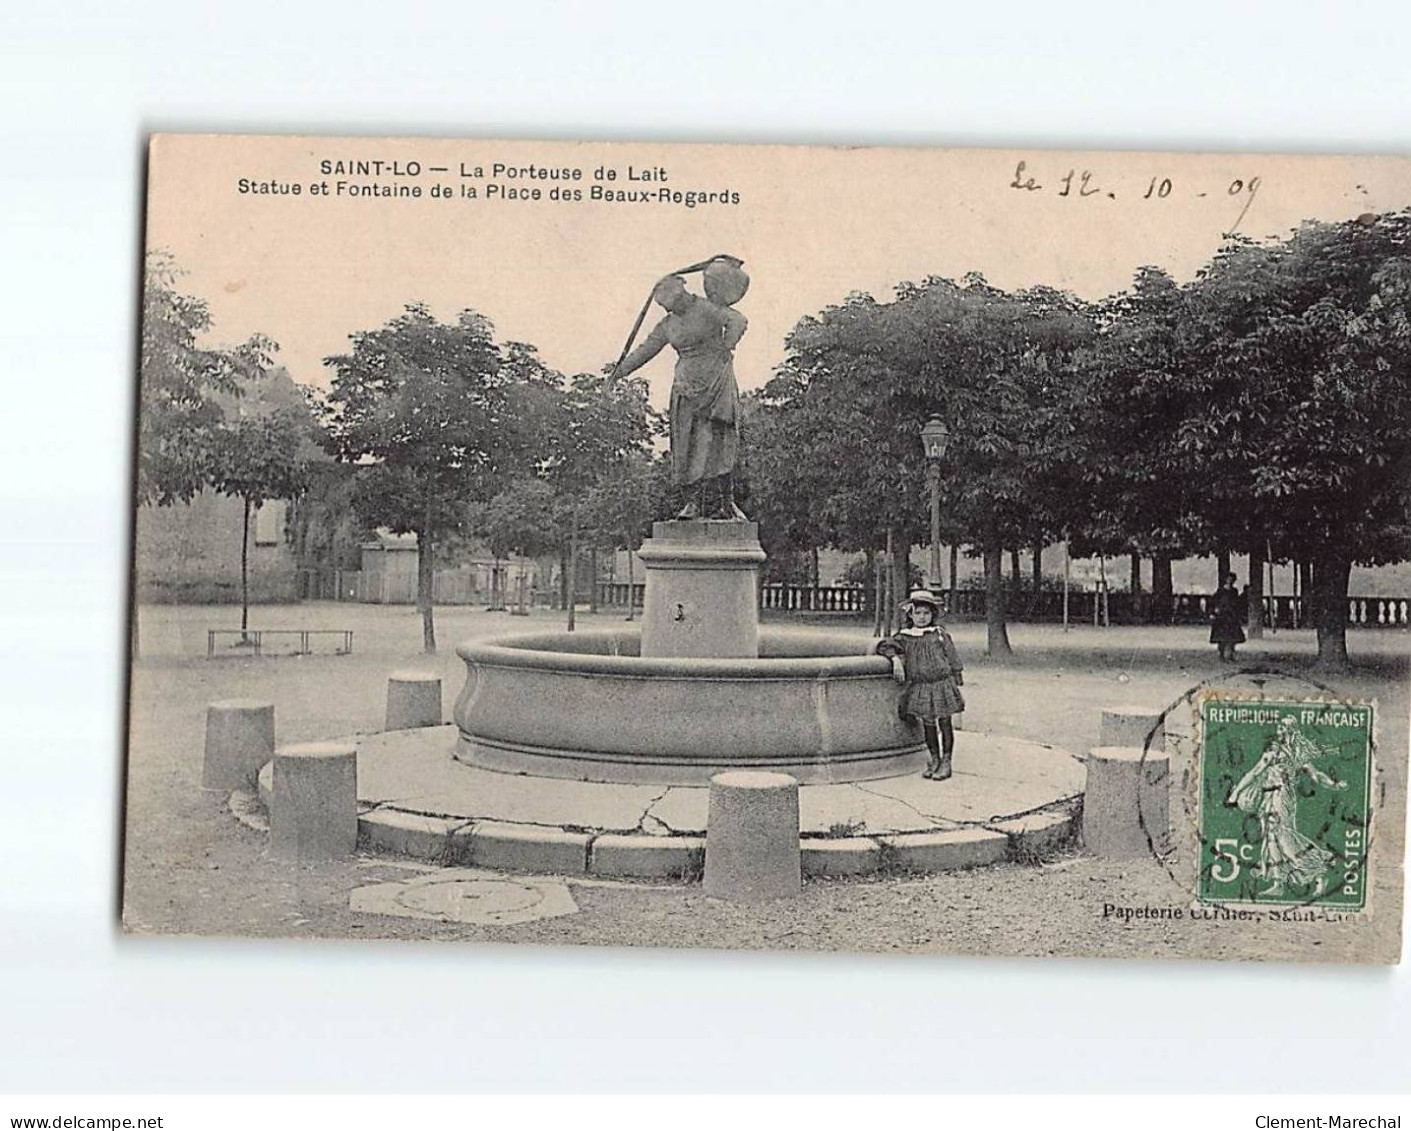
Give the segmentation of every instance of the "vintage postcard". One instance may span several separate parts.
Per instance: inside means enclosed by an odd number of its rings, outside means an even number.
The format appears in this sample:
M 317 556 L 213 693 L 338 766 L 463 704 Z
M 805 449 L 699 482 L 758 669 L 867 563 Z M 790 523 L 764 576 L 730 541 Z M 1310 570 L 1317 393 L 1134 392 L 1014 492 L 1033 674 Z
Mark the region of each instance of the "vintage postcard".
M 1402 950 L 1411 602 L 1411 158 L 162 135 L 150 143 L 138 404 L 123 922 L 129 932 L 998 955 L 1397 963 Z

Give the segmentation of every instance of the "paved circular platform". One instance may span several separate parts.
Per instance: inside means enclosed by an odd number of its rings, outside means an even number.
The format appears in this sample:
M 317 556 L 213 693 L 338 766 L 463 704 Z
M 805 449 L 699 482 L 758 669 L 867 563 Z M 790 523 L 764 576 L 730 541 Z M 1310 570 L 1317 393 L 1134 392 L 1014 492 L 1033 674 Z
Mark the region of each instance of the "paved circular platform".
M 708 787 L 583 782 L 510 774 L 468 766 L 452 758 L 457 728 L 449 725 L 353 737 L 358 749 L 359 840 L 364 847 L 442 863 L 529 873 L 692 879 L 699 876 L 704 856 Z M 953 778 L 941 783 L 913 774 L 858 783 L 810 784 L 800 787 L 801 847 L 806 875 L 858 876 L 893 871 L 935 872 L 986 865 L 1049 853 L 1074 838 L 1084 777 L 1082 762 L 1064 750 L 1023 740 L 958 731 Z M 268 766 L 260 776 L 260 800 L 268 807 L 271 777 Z M 233 799 L 233 808 L 252 814 L 248 799 Z

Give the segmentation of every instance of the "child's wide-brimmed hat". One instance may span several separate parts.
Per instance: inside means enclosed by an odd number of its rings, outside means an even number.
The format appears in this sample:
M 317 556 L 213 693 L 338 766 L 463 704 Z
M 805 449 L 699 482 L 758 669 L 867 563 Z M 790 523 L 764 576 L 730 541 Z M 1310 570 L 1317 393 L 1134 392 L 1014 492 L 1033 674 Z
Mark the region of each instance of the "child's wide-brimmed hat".
M 916 589 L 909 594 L 908 605 L 926 605 L 939 612 L 941 608 L 941 601 L 928 589 Z

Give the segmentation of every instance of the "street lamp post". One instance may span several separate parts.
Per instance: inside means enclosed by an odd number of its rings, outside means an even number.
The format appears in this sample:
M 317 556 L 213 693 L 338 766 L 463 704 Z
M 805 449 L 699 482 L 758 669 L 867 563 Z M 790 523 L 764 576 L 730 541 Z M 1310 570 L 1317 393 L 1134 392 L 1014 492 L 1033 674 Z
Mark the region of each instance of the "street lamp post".
M 930 587 L 935 591 L 940 584 L 941 576 L 940 535 L 940 464 L 945 454 L 949 438 L 949 431 L 940 416 L 932 416 L 921 430 L 922 443 L 927 463 L 930 498 Z

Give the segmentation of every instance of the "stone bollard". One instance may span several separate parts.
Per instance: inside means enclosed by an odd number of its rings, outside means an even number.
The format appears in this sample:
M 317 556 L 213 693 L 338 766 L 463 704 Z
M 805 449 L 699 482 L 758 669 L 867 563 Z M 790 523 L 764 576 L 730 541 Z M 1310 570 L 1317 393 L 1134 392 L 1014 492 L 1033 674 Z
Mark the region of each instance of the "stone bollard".
M 271 703 L 248 700 L 225 700 L 208 704 L 202 783 L 202 788 L 226 791 L 253 788 L 260 769 L 273 757 L 275 740 L 274 729 L 274 708 Z
M 1170 850 L 1169 796 L 1170 792 L 1169 758 L 1164 751 L 1132 747 L 1097 747 L 1090 752 L 1086 764 L 1086 782 L 1083 806 L 1083 842 L 1097 856 L 1110 859 L 1137 859 Z
M 414 672 L 396 672 L 389 677 L 387 692 L 385 731 L 442 725 L 443 721 L 441 679 L 438 675 Z
M 1153 751 L 1164 751 L 1164 720 L 1161 713 L 1142 706 L 1121 705 L 1102 709 L 1099 743 L 1099 747 L 1132 747 L 1139 749 L 1147 748 Z
M 788 774 L 751 771 L 731 771 L 714 775 L 710 782 L 703 886 L 707 895 L 740 902 L 754 902 L 799 895 L 801 887 L 801 858 L 799 834 L 799 786 L 797 780 Z
M 274 756 L 270 820 L 271 847 L 277 856 L 304 862 L 336 859 L 351 855 L 356 847 L 358 827 L 356 749 L 352 744 L 327 742 L 290 745 L 279 748 Z

